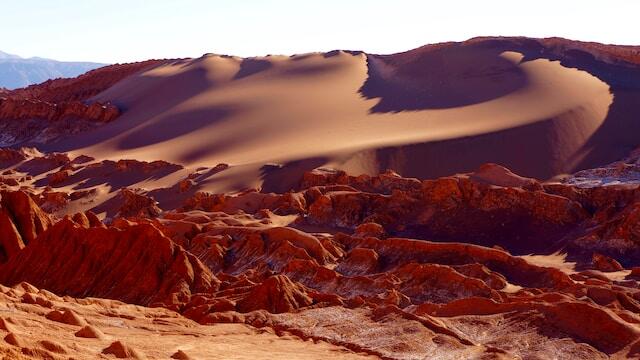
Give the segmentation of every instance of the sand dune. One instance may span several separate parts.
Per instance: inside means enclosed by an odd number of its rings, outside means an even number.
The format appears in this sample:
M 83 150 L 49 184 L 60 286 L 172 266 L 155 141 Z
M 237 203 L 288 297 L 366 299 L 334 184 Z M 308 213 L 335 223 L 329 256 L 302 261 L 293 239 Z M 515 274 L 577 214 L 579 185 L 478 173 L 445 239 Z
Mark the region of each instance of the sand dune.
M 615 95 L 609 84 L 587 71 L 565 66 L 550 54 L 542 54 L 526 41 L 504 40 L 477 41 L 433 46 L 388 56 L 339 51 L 322 54 L 316 53 L 289 57 L 278 56 L 245 59 L 227 56 L 207 55 L 197 59 L 170 62 L 127 78 L 94 98 L 102 102 L 112 102 L 124 109 L 124 114 L 115 122 L 52 146 L 46 150 L 69 150 L 99 158 L 156 160 L 161 159 L 191 167 L 229 163 L 239 177 L 229 181 L 237 185 L 252 185 L 249 176 L 261 173 L 269 181 L 263 166 L 270 163 L 283 165 L 299 175 L 301 171 L 320 166 L 330 166 L 358 173 L 375 173 L 389 167 L 406 176 L 433 177 L 470 170 L 487 161 L 501 163 L 524 175 L 544 178 L 615 159 L 628 150 L 630 139 L 603 150 L 594 158 L 594 135 L 609 118 Z M 618 128 L 603 141 L 626 136 L 624 130 Z M 229 183 L 220 179 L 211 179 L 215 182 Z

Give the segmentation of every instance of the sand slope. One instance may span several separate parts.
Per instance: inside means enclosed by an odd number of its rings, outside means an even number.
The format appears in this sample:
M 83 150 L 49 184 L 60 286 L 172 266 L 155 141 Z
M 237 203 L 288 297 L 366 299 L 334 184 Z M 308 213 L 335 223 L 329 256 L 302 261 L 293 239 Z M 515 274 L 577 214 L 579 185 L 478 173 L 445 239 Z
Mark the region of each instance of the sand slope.
M 569 67 L 556 60 L 559 55 L 542 52 L 543 46 L 532 40 L 489 40 L 431 46 L 396 55 L 381 56 L 339 51 L 329 53 L 242 59 L 228 56 L 207 55 L 197 59 L 175 61 L 127 78 L 96 97 L 100 101 L 112 101 L 126 111 L 117 121 L 50 147 L 46 150 L 70 150 L 100 158 L 154 160 L 161 159 L 191 167 L 228 163 L 233 167 L 210 180 L 219 191 L 258 185 L 260 176 L 267 183 L 283 184 L 283 179 L 299 178 L 301 171 L 320 166 L 331 166 L 359 173 L 373 173 L 390 167 L 406 176 L 433 177 L 470 170 L 487 161 L 503 164 L 524 175 L 545 178 L 616 159 L 634 145 L 628 135 L 629 128 L 617 127 L 603 136 L 593 136 L 608 123 L 621 120 L 619 114 L 612 121 L 610 112 L 616 97 L 609 83 L 598 78 L 603 66 L 618 66 L 592 58 L 589 70 L 565 49 L 559 54 L 569 59 Z M 280 164 L 281 169 L 263 166 L 270 163 Z M 617 146 L 600 146 L 619 139 Z M 634 92 L 626 103 L 636 100 Z

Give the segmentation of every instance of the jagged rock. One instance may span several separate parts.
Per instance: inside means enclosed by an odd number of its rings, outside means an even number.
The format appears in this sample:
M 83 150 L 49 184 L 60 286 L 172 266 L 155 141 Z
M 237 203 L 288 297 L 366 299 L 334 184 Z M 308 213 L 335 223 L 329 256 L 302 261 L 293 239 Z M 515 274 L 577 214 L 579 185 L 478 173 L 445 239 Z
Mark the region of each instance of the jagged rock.
M 4 166 L 11 166 L 21 162 L 27 159 L 28 155 L 27 155 L 26 151 L 13 149 L 9 148 L 0 148 L 0 163 Z M 6 173 L 5 176 L 10 174 Z
M 371 221 L 380 224 L 387 233 L 414 237 L 448 239 L 488 245 L 500 245 L 512 251 L 527 253 L 544 249 L 573 227 L 590 217 L 579 202 L 558 195 L 545 193 L 536 181 L 529 179 L 521 179 L 490 166 L 490 171 L 484 170 L 478 175 L 463 175 L 424 181 L 400 179 L 388 175 L 376 177 L 354 177 L 341 173 L 321 172 L 317 171 L 305 176 L 303 186 L 314 184 L 326 184 L 304 190 L 309 203 L 307 214 L 309 222 L 339 227 L 354 228 Z M 506 187 L 489 184 L 489 180 L 503 184 L 525 186 L 521 187 Z M 333 186 L 350 186 L 351 190 L 343 188 L 334 189 Z
M 173 359 L 184 360 L 191 360 L 192 358 L 186 353 L 182 350 L 178 350 L 178 351 L 173 354 L 172 354 L 171 358 Z
M 112 298 L 135 304 L 149 305 L 155 303 L 176 306 L 187 301 L 192 293 L 205 291 L 216 288 L 218 281 L 201 262 L 168 239 L 153 225 L 135 225 L 123 230 L 112 228 L 93 227 L 88 229 L 78 225 L 69 218 L 65 218 L 47 230 L 6 263 L 0 266 L 0 283 L 9 284 L 26 281 L 46 288 L 58 294 Z M 53 268 L 56 275 L 52 276 Z
M 161 64 L 164 60 L 149 60 L 140 62 L 110 65 L 93 70 L 74 78 L 64 78 L 48 80 L 39 84 L 31 85 L 27 87 L 10 91 L 3 96 L 14 99 L 38 99 L 41 101 L 51 103 L 59 103 L 65 101 L 84 101 L 98 94 L 124 78 L 142 70 Z
M 529 190 L 541 190 L 542 188 L 539 182 L 534 179 L 529 178 L 525 178 L 515 174 L 505 167 L 492 163 L 488 163 L 481 166 L 474 172 L 468 175 L 471 180 L 478 182 L 505 187 L 517 187 Z
M 46 315 L 46 318 L 51 320 L 63 323 L 70 325 L 81 326 L 86 326 L 87 324 L 85 320 L 77 314 L 70 310 L 66 309 L 62 311 L 60 310 L 54 310 L 50 312 Z
M 119 192 L 123 199 L 123 203 L 118 212 L 118 217 L 130 217 L 153 218 L 159 216 L 162 211 L 158 206 L 158 203 L 152 198 L 129 189 L 124 188 Z
M 263 282 L 252 289 L 246 297 L 237 303 L 237 309 L 241 312 L 248 312 L 263 309 L 273 313 L 278 313 L 289 312 L 312 304 L 313 300 L 307 295 L 304 287 L 291 281 L 286 275 L 277 275 L 268 278 Z
M 51 213 L 62 208 L 69 203 L 69 196 L 66 192 L 60 191 L 43 191 L 38 199 L 38 203 L 41 208 L 49 213 Z
M 53 186 L 59 185 L 66 181 L 70 176 L 72 171 L 68 170 L 60 170 L 60 171 L 50 174 L 47 177 L 48 185 Z
M 378 264 L 379 256 L 374 250 L 366 248 L 353 248 L 348 254 L 346 258 L 335 270 L 341 273 L 348 275 L 370 274 L 377 268 Z
M 19 181 L 14 178 L 8 178 L 0 177 L 0 184 L 3 184 L 9 186 L 18 186 L 20 185 Z
M 14 256 L 25 247 L 22 237 L 15 225 L 8 211 L 3 208 L 0 208 L 0 263 L 5 262 L 10 258 Z
M 1 198 L 0 203 L 5 215 L 5 219 L 10 218 L 21 237 L 23 242 L 27 244 L 35 239 L 37 235 L 44 231 L 51 225 L 51 221 L 47 214 L 43 212 L 28 194 L 22 191 L 18 191 L 12 192 L 4 191 L 0 193 Z M 10 234 L 13 229 L 8 229 Z
M 81 119 L 98 122 L 108 122 L 112 121 L 119 116 L 120 112 L 117 107 L 111 104 L 106 104 L 94 103 L 90 105 L 86 105 L 78 101 L 63 102 L 56 104 L 49 103 L 38 100 L 24 100 L 8 98 L 0 98 L 0 120 L 18 120 L 39 119 L 49 121 L 57 121 L 69 118 L 74 119 Z
M 85 216 L 86 216 L 89 222 L 90 227 L 99 227 L 106 228 L 106 227 L 95 214 L 91 211 L 87 211 L 86 213 L 85 211 Z

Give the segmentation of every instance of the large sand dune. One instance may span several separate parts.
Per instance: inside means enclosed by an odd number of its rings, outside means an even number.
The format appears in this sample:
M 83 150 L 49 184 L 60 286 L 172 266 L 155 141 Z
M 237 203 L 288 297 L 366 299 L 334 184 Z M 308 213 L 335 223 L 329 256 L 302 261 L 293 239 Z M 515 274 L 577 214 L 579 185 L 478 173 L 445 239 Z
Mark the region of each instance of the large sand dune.
M 536 41 L 523 39 L 480 39 L 462 43 L 451 43 L 425 47 L 399 54 L 382 56 L 340 51 L 292 56 L 273 56 L 246 59 L 214 55 L 169 62 L 125 79 L 93 99 L 100 101 L 112 101 L 125 111 L 115 122 L 52 146 L 48 150 L 70 150 L 100 158 L 154 160 L 161 159 L 191 167 L 228 163 L 232 168 L 210 180 L 219 190 L 260 185 L 255 181 L 261 176 L 268 186 L 287 187 L 286 178 L 297 179 L 303 170 L 321 166 L 329 166 L 359 173 L 375 173 L 389 167 L 406 176 L 433 177 L 471 170 L 487 161 L 501 163 L 524 175 L 545 178 L 616 160 L 637 144 L 628 134 L 639 126 L 631 122 L 629 111 L 612 114 L 613 108 L 637 103 L 638 96 L 633 90 L 618 96 L 605 75 L 623 78 L 635 73 L 634 69 L 584 55 L 585 51 L 552 48 Z M 621 76 L 612 70 L 627 71 Z M 274 163 L 283 166 L 263 166 Z

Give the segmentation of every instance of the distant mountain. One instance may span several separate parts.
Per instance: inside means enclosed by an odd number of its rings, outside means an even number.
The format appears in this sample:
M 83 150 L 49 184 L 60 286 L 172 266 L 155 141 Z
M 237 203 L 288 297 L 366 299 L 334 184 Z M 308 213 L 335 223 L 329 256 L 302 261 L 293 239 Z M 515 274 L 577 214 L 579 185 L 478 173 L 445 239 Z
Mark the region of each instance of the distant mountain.
M 2 51 L 0 51 L 0 60 L 15 59 L 20 59 L 20 57 L 16 55 L 9 54 Z
M 105 64 L 86 62 L 64 62 L 48 59 L 38 57 L 26 58 L 0 51 L 0 88 L 15 89 L 42 82 L 51 79 L 65 77 L 75 77 L 88 71 L 94 69 L 104 66 Z

